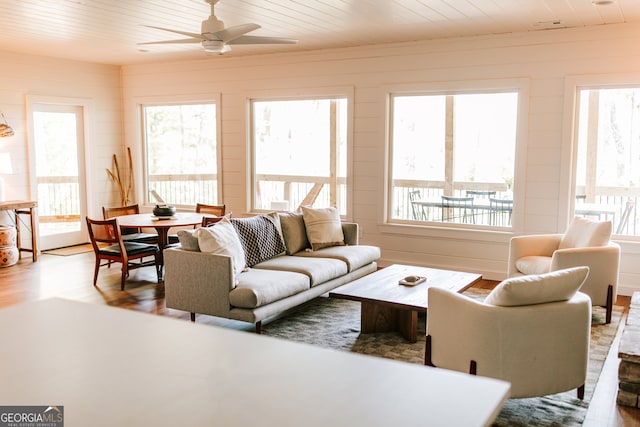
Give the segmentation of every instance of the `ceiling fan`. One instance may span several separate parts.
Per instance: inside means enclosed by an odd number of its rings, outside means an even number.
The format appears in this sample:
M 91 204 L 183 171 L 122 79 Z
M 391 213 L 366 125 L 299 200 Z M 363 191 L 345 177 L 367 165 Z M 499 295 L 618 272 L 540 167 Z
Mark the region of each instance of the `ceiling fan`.
M 161 30 L 190 37 L 186 39 L 170 40 L 152 42 L 138 43 L 138 45 L 200 43 L 206 52 L 222 54 L 231 50 L 231 45 L 270 44 L 296 44 L 297 40 L 285 38 L 274 37 L 252 36 L 246 34 L 262 27 L 258 24 L 252 23 L 238 25 L 227 28 L 224 27 L 224 23 L 215 16 L 215 5 L 221 0 L 203 0 L 211 6 L 211 16 L 202 22 L 200 34 L 152 26 L 144 26 L 146 27 Z

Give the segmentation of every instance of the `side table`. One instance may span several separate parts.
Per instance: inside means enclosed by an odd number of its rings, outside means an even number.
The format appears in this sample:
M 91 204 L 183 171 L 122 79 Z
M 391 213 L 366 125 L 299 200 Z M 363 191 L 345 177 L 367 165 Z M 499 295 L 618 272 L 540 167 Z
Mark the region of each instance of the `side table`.
M 17 245 L 19 254 L 19 258 L 21 258 L 22 252 L 30 252 L 32 255 L 32 261 L 37 261 L 38 252 L 37 249 L 37 215 L 34 209 L 38 206 L 36 201 L 13 200 L 15 201 L 10 201 L 0 202 L 0 211 L 13 211 L 13 215 L 9 215 L 15 225 L 17 234 Z M 26 224 L 31 234 L 31 248 L 23 248 L 21 242 L 21 220 L 20 215 L 29 215 L 29 224 Z

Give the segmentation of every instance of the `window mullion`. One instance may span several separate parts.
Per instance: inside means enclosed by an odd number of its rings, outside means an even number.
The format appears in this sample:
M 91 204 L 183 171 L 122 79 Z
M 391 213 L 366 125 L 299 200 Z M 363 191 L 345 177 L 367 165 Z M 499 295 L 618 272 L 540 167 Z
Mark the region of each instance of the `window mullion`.
M 445 182 L 443 191 L 444 195 L 454 195 L 454 95 L 447 95 L 445 102 L 445 171 L 444 169 L 445 177 Z
M 331 100 L 329 113 L 330 115 L 330 129 L 329 133 L 330 143 L 330 168 L 329 172 L 330 196 L 330 206 L 337 206 L 337 149 L 338 139 L 337 135 L 338 131 L 337 120 L 337 100 Z
M 597 161 L 598 139 L 599 115 L 599 90 L 589 90 L 588 117 L 587 150 L 585 189 L 586 202 L 593 203 L 595 202 L 596 191 Z

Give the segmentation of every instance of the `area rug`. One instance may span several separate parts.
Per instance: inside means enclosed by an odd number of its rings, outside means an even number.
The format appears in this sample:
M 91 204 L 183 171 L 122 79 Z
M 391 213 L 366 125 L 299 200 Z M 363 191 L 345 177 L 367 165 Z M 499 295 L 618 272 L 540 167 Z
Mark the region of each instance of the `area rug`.
M 43 251 L 44 254 L 47 254 L 59 256 L 70 256 L 93 251 L 92 244 L 81 244 L 77 245 L 48 250 Z
M 425 321 L 419 322 L 418 343 L 408 343 L 398 333 L 384 333 L 360 334 L 360 303 L 346 300 L 320 297 L 313 300 L 283 317 L 263 326 L 263 334 L 304 343 L 408 362 L 422 365 L 424 361 L 425 335 Z M 577 399 L 575 390 L 540 398 L 518 399 L 511 399 L 506 402 L 495 422 L 494 426 L 581 426 L 585 418 L 589 403 L 606 357 L 617 330 L 622 314 L 622 307 L 615 307 L 610 325 L 604 325 L 604 310 L 594 306 L 588 375 L 585 387 L 585 400 Z M 489 290 L 471 288 L 464 293 L 472 298 L 483 299 Z

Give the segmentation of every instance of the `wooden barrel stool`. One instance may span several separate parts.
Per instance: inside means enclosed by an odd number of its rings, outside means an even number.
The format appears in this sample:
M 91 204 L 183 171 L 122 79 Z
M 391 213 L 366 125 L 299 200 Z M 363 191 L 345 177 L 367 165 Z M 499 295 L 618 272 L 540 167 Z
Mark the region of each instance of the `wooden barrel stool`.
M 15 227 L 12 226 L 0 225 L 0 267 L 8 267 L 16 264 L 19 259 L 19 251 L 17 247 L 17 235 Z

